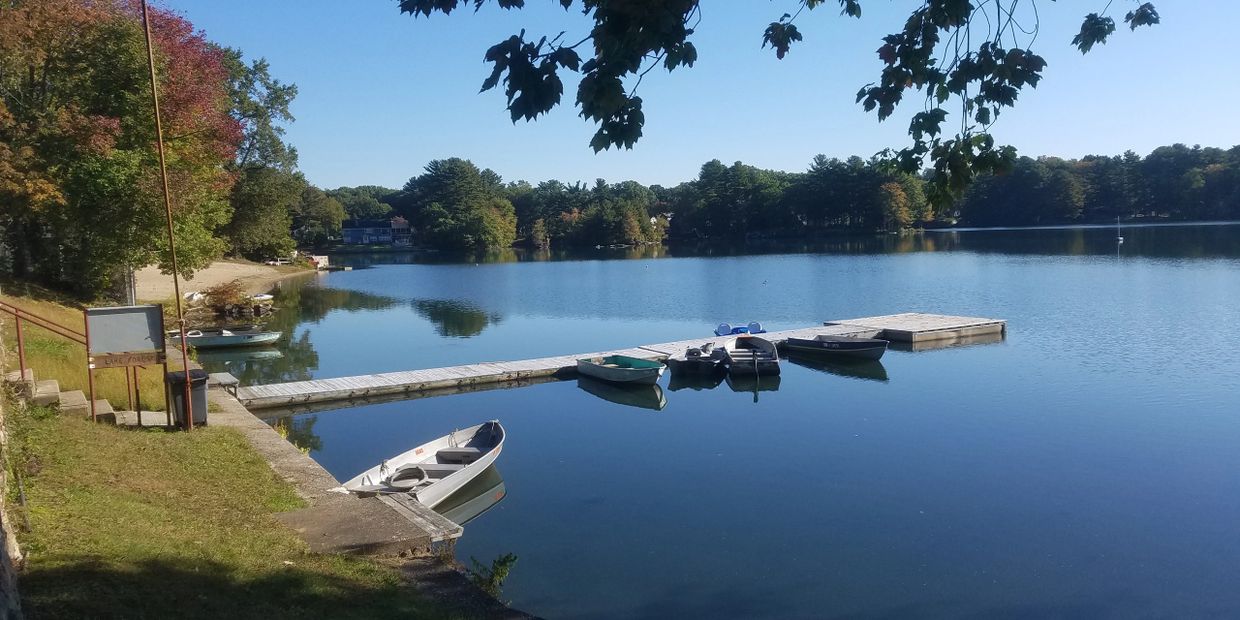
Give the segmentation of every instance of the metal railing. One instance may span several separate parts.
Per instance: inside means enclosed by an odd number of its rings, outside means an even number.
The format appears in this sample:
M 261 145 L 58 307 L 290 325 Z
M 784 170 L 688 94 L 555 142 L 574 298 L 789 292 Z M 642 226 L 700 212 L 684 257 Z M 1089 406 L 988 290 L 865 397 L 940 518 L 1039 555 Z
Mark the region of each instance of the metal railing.
M 94 372 L 89 363 L 88 338 L 85 329 L 85 319 L 82 331 L 70 326 L 64 325 L 46 317 L 40 316 L 20 307 L 0 299 L 0 312 L 14 317 L 19 367 L 19 382 L 26 382 L 28 365 L 26 360 L 24 326 L 28 323 L 82 346 L 88 357 L 86 372 L 88 387 L 91 399 L 88 404 L 92 419 L 95 419 L 94 386 Z M 124 368 L 126 379 L 126 389 L 130 410 L 134 410 L 135 402 L 141 407 L 138 369 L 146 366 L 132 368 L 132 376 L 129 368 Z M 168 425 L 171 426 L 170 407 L 168 411 L 169 418 Z
M 0 311 L 15 317 L 15 330 L 18 349 L 19 371 L 19 376 L 22 381 L 26 380 L 26 364 L 23 322 L 28 322 L 85 347 L 88 343 L 84 332 L 37 315 L 0 299 Z

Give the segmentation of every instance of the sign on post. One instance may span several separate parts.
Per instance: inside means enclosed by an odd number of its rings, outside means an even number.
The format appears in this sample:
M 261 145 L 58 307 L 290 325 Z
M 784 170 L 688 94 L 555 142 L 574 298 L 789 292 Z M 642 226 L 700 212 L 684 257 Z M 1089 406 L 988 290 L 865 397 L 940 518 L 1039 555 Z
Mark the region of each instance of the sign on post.
M 86 310 L 88 361 L 90 368 L 104 368 L 137 366 L 163 363 L 165 359 L 165 341 L 162 306 L 157 305 L 140 305 L 98 308 L 90 308 Z

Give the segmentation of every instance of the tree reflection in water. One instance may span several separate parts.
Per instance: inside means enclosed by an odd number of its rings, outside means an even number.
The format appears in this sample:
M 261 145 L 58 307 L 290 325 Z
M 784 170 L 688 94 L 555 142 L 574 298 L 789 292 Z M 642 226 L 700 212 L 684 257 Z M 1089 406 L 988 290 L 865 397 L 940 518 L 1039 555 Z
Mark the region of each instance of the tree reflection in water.
M 317 415 L 306 415 L 298 417 L 290 416 L 279 418 L 272 425 L 280 435 L 304 453 L 308 454 L 321 451 L 323 447 L 323 443 L 321 437 L 314 433 L 313 428 L 317 421 Z
M 399 299 L 354 291 L 321 287 L 308 280 L 285 280 L 273 293 L 275 310 L 264 325 L 264 329 L 284 332 L 276 347 L 222 350 L 208 354 L 199 353 L 199 362 L 210 372 L 229 372 L 239 379 L 242 385 L 258 385 L 312 379 L 311 372 L 319 367 L 319 359 L 310 338 L 310 329 L 304 328 L 298 332 L 299 326 L 318 323 L 333 310 L 356 312 L 388 309 L 400 303 Z
M 419 315 L 436 325 L 436 331 L 440 336 L 465 338 L 477 336 L 491 324 L 498 324 L 501 320 L 501 315 L 489 313 L 467 302 L 455 300 L 443 300 L 427 299 L 425 300 L 413 300 L 410 305 Z

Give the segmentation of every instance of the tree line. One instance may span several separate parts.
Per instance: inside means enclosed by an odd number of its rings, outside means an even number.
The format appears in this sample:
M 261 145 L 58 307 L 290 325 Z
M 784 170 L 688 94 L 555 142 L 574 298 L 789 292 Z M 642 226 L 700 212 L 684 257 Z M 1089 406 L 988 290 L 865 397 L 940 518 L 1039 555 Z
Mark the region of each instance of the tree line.
M 728 166 L 715 159 L 704 164 L 695 179 L 670 187 L 628 181 L 610 184 L 600 178 L 592 186 L 551 180 L 532 185 L 524 180 L 505 184 L 499 175 L 460 158 L 434 161 L 400 190 L 371 187 L 332 190 L 350 213 L 398 214 L 410 220 L 419 245 L 443 249 L 472 250 L 521 244 L 536 248 L 651 243 L 708 239 L 801 238 L 832 232 L 891 232 L 927 226 L 1018 226 L 1106 222 L 1117 218 L 1152 217 L 1180 221 L 1240 219 L 1240 147 L 1225 149 L 1178 144 L 1156 148 L 1144 158 L 1131 151 L 1117 156 L 1092 155 L 1077 159 L 1019 157 L 1008 173 L 981 175 L 959 200 L 939 206 L 927 199 L 927 178 L 900 172 L 878 159 L 814 157 L 806 171 L 795 173 L 764 169 L 738 162 Z
M 960 219 L 964 223 L 980 226 L 1015 226 L 1106 222 L 1116 218 L 1151 217 L 1181 221 L 1240 220 L 1240 146 L 1225 149 L 1175 144 L 1156 148 L 1143 158 L 1131 151 L 1118 156 L 1087 156 L 1075 161 L 1051 157 L 1018 159 L 1009 174 L 983 176 L 968 190 L 959 206 Z
M 1240 156 L 1236 150 L 1167 145 L 1142 158 L 1133 153 L 1076 160 L 1018 158 L 1000 174 L 982 175 L 956 202 L 948 202 L 927 183 L 933 173 L 909 174 L 886 158 L 814 158 L 804 172 L 786 172 L 715 160 L 703 164 L 696 178 L 670 187 L 635 182 L 505 182 L 498 173 L 459 158 L 432 161 L 400 189 L 366 185 L 325 190 L 313 186 L 297 168 L 297 150 L 283 139 L 297 87 L 274 78 L 265 59 L 246 60 L 243 53 L 211 42 L 187 20 L 169 10 L 154 9 L 151 18 L 180 266 L 185 276 L 226 254 L 260 260 L 288 254 L 296 247 L 325 247 L 340 239 L 343 220 L 405 217 L 412 224 L 417 245 L 447 250 L 474 250 L 523 244 L 535 247 L 648 244 L 671 240 L 806 237 L 829 231 L 891 231 L 949 221 L 986 226 L 1089 222 L 1140 215 L 1187 219 L 1240 219 Z M 169 264 L 143 33 L 136 5 L 126 0 L 12 0 L 0 4 L 0 270 L 90 298 L 105 294 L 124 272 L 153 263 Z

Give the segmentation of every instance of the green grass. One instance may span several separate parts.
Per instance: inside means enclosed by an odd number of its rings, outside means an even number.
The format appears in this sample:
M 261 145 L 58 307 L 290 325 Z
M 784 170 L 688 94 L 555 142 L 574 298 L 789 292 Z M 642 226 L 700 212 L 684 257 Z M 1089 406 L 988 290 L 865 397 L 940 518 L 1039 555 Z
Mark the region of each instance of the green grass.
M 19 581 L 26 615 L 33 618 L 123 617 L 232 618 L 437 618 L 446 615 L 403 583 L 396 566 L 360 557 L 309 554 L 303 542 L 272 518 L 274 512 L 299 508 L 303 503 L 233 429 L 208 427 L 191 433 L 123 430 L 45 411 L 9 406 L 10 467 L 23 478 L 31 530 L 18 536 L 29 557 Z M 15 490 L 9 504 L 18 512 Z
M 78 390 L 89 393 L 85 365 L 86 356 L 84 346 L 24 321 L 23 329 L 27 366 L 34 369 L 37 379 L 56 379 L 63 391 Z M 5 295 L 0 298 L 34 315 L 83 332 L 83 317 L 81 309 L 68 306 L 36 293 L 36 295 L 17 297 Z M 101 369 L 94 372 L 96 398 L 106 398 L 117 410 L 129 408 L 126 377 L 124 369 Z M 164 410 L 165 406 L 162 366 L 150 366 L 139 370 L 139 383 L 141 402 L 144 410 Z M 18 366 L 15 321 L 11 315 L 0 313 L 0 330 L 7 353 L 10 370 L 16 370 Z

